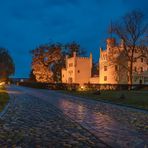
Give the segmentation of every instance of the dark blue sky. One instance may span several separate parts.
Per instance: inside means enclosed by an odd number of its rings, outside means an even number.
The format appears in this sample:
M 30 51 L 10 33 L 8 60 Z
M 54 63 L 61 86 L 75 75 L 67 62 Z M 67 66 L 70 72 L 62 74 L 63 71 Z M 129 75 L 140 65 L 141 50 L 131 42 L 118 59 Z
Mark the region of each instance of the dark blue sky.
M 98 60 L 99 56 L 99 50 L 100 46 L 105 46 L 105 40 L 108 35 L 107 32 L 107 27 L 110 23 L 111 20 L 115 20 L 122 16 L 127 12 L 134 9 L 141 9 L 146 15 L 148 8 L 148 0 L 0 0 L 0 46 L 7 48 L 10 52 L 14 60 L 16 67 L 16 72 L 15 77 L 28 77 L 30 69 L 31 63 L 31 54 L 28 52 L 32 49 L 43 43 L 54 42 L 59 42 L 66 43 L 72 41 L 76 41 L 81 44 L 81 46 L 89 52 L 92 52 L 95 60 Z

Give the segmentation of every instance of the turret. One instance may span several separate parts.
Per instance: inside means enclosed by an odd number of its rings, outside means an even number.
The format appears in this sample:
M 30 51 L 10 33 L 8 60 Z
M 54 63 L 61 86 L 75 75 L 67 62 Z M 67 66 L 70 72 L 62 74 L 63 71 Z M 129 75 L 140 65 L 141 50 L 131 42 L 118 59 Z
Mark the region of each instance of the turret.
M 92 59 L 93 61 L 92 53 L 90 53 L 90 69 L 92 69 Z
M 107 49 L 114 47 L 116 45 L 116 41 L 115 38 L 108 38 L 106 42 L 107 42 Z

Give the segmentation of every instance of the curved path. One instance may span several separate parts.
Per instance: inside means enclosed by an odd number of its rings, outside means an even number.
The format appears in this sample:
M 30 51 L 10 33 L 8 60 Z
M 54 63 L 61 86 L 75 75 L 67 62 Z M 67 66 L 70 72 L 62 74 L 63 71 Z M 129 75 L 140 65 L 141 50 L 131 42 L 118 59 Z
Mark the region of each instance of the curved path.
M 11 97 L 11 101 L 9 105 L 9 109 L 7 111 L 3 116 L 0 122 L 0 142 L 2 146 L 9 145 L 28 147 L 40 146 L 41 147 L 116 147 L 126 147 L 124 148 L 133 147 L 138 147 L 140 148 L 148 146 L 148 113 L 141 111 L 124 107 L 104 103 L 70 96 L 59 93 L 57 91 L 43 90 L 14 86 L 9 86 L 8 91 Z

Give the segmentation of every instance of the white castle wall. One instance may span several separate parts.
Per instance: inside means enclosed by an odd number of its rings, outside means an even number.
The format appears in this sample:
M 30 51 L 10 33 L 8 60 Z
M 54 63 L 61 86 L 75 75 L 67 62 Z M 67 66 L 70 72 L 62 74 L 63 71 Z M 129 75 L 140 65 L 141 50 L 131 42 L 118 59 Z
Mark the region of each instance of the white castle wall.
M 66 59 L 66 70 L 62 69 L 62 82 L 65 83 L 78 83 L 80 84 L 89 83 L 90 77 L 91 77 L 92 61 L 92 55 L 91 53 L 89 58 L 85 57 L 77 57 L 75 52 L 73 55 L 73 57 L 69 58 Z M 70 81 L 71 80 L 73 81 Z

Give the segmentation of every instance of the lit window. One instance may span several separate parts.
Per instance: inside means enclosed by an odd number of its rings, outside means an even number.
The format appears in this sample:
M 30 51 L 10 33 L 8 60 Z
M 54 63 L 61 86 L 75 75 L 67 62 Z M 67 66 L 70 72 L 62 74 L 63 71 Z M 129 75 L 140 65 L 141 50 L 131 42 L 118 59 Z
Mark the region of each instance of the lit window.
M 69 67 L 73 67 L 73 63 L 71 63 L 70 62 Z
M 107 76 L 104 76 L 104 81 L 107 81 Z
M 107 71 L 107 66 L 104 66 L 104 71 Z

